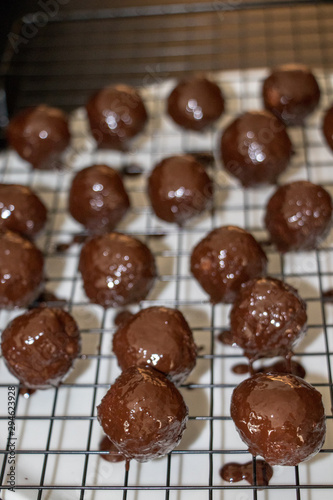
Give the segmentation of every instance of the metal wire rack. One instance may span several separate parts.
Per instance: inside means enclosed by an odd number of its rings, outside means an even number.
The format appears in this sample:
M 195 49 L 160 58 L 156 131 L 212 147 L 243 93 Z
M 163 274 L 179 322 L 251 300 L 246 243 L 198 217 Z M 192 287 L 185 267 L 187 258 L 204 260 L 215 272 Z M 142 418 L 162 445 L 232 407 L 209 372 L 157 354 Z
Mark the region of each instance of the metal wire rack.
M 285 500 L 327 500 L 332 497 L 333 483 L 330 473 L 333 464 L 332 373 L 333 306 L 324 302 L 322 292 L 333 287 L 333 240 L 331 235 L 319 251 L 282 257 L 272 249 L 268 249 L 270 275 L 282 278 L 297 287 L 308 304 L 309 331 L 295 355 L 307 370 L 307 380 L 322 392 L 327 413 L 328 436 L 323 449 L 316 458 L 297 467 L 274 468 L 274 475 L 268 486 L 260 487 L 243 482 L 231 485 L 220 479 L 219 470 L 224 463 L 232 461 L 245 462 L 251 458 L 236 432 L 230 417 L 229 406 L 231 391 L 245 376 L 234 374 L 231 367 L 242 360 L 241 351 L 218 343 L 217 334 L 228 325 L 228 305 L 212 306 L 191 276 L 188 263 L 191 249 L 212 227 L 230 223 L 241 225 L 260 239 L 266 238 L 262 223 L 264 206 L 273 189 L 243 190 L 217 166 L 212 171 L 217 184 L 213 209 L 181 230 L 158 220 L 151 212 L 145 193 L 146 175 L 124 178 L 132 201 L 132 210 L 117 229 L 137 236 L 147 242 L 155 255 L 159 271 L 159 278 L 149 298 L 131 310 L 161 304 L 179 308 L 188 320 L 200 349 L 196 369 L 181 389 L 190 409 L 188 428 L 179 447 L 166 457 L 147 464 L 132 463 L 128 473 L 122 464 L 110 464 L 100 459 L 99 442 L 103 434 L 96 419 L 96 406 L 120 370 L 111 351 L 114 312 L 87 303 L 77 268 L 80 247 L 76 244 L 65 253 L 56 252 L 56 243 L 68 241 L 82 229 L 67 214 L 67 193 L 74 171 L 93 163 L 104 162 L 118 168 L 130 163 L 138 163 L 148 172 L 161 157 L 180 152 L 209 150 L 216 153 L 219 132 L 238 111 L 261 108 L 260 87 L 268 67 L 281 62 L 304 62 L 314 67 L 323 95 L 320 108 L 304 127 L 289 130 L 296 151 L 289 169 L 280 180 L 306 179 L 320 183 L 333 195 L 332 156 L 324 144 L 320 129 L 323 110 L 333 99 L 332 7 L 324 2 L 207 2 L 134 8 L 128 1 L 120 9 L 106 9 L 102 0 L 93 11 L 87 2 L 80 2 L 81 8 L 73 1 L 59 7 L 59 12 L 25 42 L 16 47 L 10 42 L 3 64 L 10 113 L 24 106 L 47 102 L 71 112 L 72 146 L 66 160 L 69 168 L 60 173 L 31 171 L 12 151 L 3 152 L 0 159 L 1 182 L 17 182 L 33 186 L 48 207 L 50 216 L 47 229 L 37 242 L 45 254 L 48 279 L 47 288 L 68 301 L 68 308 L 79 324 L 83 339 L 82 355 L 71 374 L 59 388 L 38 392 L 28 399 L 16 395 L 16 493 L 8 490 L 7 393 L 9 384 L 19 387 L 0 359 L 0 480 L 3 499 L 82 499 L 173 500 L 202 499 L 273 500 L 284 496 Z M 113 81 L 120 81 L 139 85 L 150 114 L 149 126 L 130 154 L 95 151 L 88 133 L 83 104 L 91 92 Z M 165 99 L 178 77 L 197 70 L 208 72 L 222 86 L 227 102 L 227 112 L 214 129 L 202 135 L 179 131 L 165 115 Z M 32 26 L 37 18 L 29 16 L 15 26 L 15 33 L 22 35 L 25 26 Z M 19 312 L 0 311 L 1 329 Z

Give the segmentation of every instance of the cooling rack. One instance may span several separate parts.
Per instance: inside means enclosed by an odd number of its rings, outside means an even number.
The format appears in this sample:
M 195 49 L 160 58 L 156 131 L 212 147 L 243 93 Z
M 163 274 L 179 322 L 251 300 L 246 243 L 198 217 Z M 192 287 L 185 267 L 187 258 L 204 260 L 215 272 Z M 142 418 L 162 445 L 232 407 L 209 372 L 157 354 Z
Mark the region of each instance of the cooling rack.
M 322 90 L 321 106 L 304 127 L 290 130 L 295 152 L 290 169 L 280 178 L 280 183 L 302 178 L 321 183 L 333 196 L 332 167 L 333 158 L 323 141 L 320 128 L 323 110 L 333 101 L 332 6 L 319 2 L 260 2 L 228 2 L 152 6 L 139 10 L 135 17 L 129 1 L 119 10 L 87 10 L 88 2 L 81 2 L 81 11 L 73 0 L 59 8 L 58 16 L 53 18 L 15 52 L 11 42 L 3 64 L 10 113 L 24 106 L 45 102 L 61 107 L 70 113 L 73 141 L 61 172 L 33 172 L 15 153 L 5 150 L 0 157 L 0 182 L 16 182 L 33 186 L 50 210 L 46 231 L 36 240 L 46 257 L 47 289 L 66 301 L 81 330 L 83 342 L 82 355 L 60 388 L 37 392 L 27 399 L 19 395 L 17 381 L 8 372 L 0 358 L 0 465 L 1 499 L 18 500 L 126 499 L 130 500 L 249 499 L 326 500 L 332 498 L 333 483 L 330 472 L 333 466 L 332 365 L 333 306 L 323 300 L 323 293 L 333 287 L 333 241 L 332 234 L 318 251 L 282 256 L 268 246 L 269 274 L 285 280 L 296 287 L 307 302 L 309 319 L 308 335 L 296 351 L 296 358 L 306 368 L 306 379 L 322 393 L 326 409 L 328 434 L 323 450 L 313 459 L 296 467 L 276 467 L 269 485 L 259 488 L 244 481 L 234 484 L 225 483 L 219 475 L 220 466 L 231 461 L 243 463 L 252 459 L 238 436 L 230 417 L 229 406 L 232 390 L 246 375 L 236 375 L 231 368 L 244 361 L 241 351 L 218 342 L 218 334 L 228 326 L 229 305 L 212 306 L 189 272 L 189 255 L 194 245 L 212 228 L 226 224 L 237 224 L 247 229 L 263 242 L 267 237 L 262 222 L 265 204 L 273 188 L 244 190 L 221 170 L 219 162 L 209 170 L 217 185 L 213 209 L 181 229 L 158 220 L 150 211 L 145 190 L 147 172 L 164 156 L 181 152 L 212 151 L 217 155 L 217 140 L 221 130 L 240 111 L 261 108 L 260 87 L 270 65 L 285 62 L 304 62 L 312 65 Z M 88 303 L 77 268 L 80 246 L 75 244 L 65 252 L 57 251 L 57 244 L 69 242 L 83 229 L 67 214 L 67 193 L 74 172 L 96 162 L 103 162 L 120 169 L 129 164 L 142 165 L 144 173 L 138 176 L 125 176 L 124 181 L 132 202 L 132 209 L 117 229 L 138 237 L 148 244 L 156 257 L 159 277 L 149 297 L 130 310 L 156 305 L 178 307 L 188 320 L 200 349 L 196 368 L 181 390 L 190 410 L 188 428 L 179 446 L 169 456 L 144 464 L 132 463 L 128 473 L 123 463 L 111 464 L 101 459 L 99 448 L 102 432 L 96 418 L 96 406 L 119 371 L 111 346 L 115 312 Z M 83 105 L 89 93 L 113 81 L 121 81 L 138 85 L 149 110 L 150 120 L 147 128 L 128 154 L 96 151 L 89 135 Z M 227 111 L 213 129 L 204 134 L 182 132 L 165 116 L 165 99 L 178 78 L 188 71 L 205 71 L 222 87 L 227 103 Z M 16 387 L 16 492 L 8 491 L 8 386 Z M 0 328 L 21 312 L 0 311 Z M 26 24 L 31 26 L 35 18 L 29 17 L 17 24 L 15 33 L 20 34 Z M 97 7 L 106 7 L 100 0 Z

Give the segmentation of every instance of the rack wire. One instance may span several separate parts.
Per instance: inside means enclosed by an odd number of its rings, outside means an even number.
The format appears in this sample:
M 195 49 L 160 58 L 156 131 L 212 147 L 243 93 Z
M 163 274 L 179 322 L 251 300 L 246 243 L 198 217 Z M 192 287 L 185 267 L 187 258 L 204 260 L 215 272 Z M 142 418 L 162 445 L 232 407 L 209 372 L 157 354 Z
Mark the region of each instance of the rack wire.
M 38 392 L 26 399 L 16 393 L 16 493 L 8 490 L 7 393 L 9 384 L 19 387 L 0 359 L 0 478 L 3 500 L 120 499 L 126 500 L 251 499 L 326 500 L 332 497 L 333 434 L 332 361 L 333 307 L 322 299 L 324 291 L 333 287 L 333 242 L 332 234 L 317 252 L 281 255 L 268 247 L 269 274 L 283 279 L 297 287 L 308 304 L 309 333 L 297 350 L 296 357 L 307 370 L 307 378 L 323 395 L 327 416 L 328 435 L 323 449 L 316 458 L 297 467 L 275 468 L 270 485 L 260 488 L 243 482 L 231 485 L 220 479 L 219 470 L 224 463 L 250 461 L 251 457 L 236 433 L 229 411 L 231 391 L 246 375 L 236 375 L 231 368 L 243 360 L 241 351 L 218 342 L 218 333 L 228 326 L 229 305 L 212 306 L 189 272 L 189 255 L 194 245 L 212 228 L 229 223 L 243 226 L 262 241 L 267 237 L 262 222 L 265 204 L 273 188 L 244 190 L 222 171 L 218 162 L 211 172 L 217 184 L 213 209 L 181 229 L 158 220 L 152 213 L 146 197 L 146 175 L 162 157 L 175 153 L 209 150 L 217 154 L 217 140 L 221 130 L 240 110 L 261 109 L 260 84 L 270 66 L 284 62 L 304 62 L 314 67 L 323 95 L 320 108 L 308 121 L 304 128 L 291 129 L 290 133 L 296 153 L 288 170 L 280 179 L 280 183 L 302 178 L 321 183 L 333 196 L 332 155 L 324 144 L 320 129 L 323 111 L 333 99 L 332 7 L 322 2 L 260 2 L 246 2 L 186 4 L 142 7 L 134 13 L 129 1 L 120 10 L 106 10 L 102 0 L 93 12 L 87 2 L 81 2 L 81 10 L 71 1 L 26 43 L 22 41 L 17 54 L 10 45 L 2 69 L 8 93 L 10 113 L 25 106 L 44 102 L 61 107 L 71 113 L 72 145 L 66 160 L 68 168 L 61 172 L 34 172 L 11 151 L 3 152 L 0 159 L 1 182 L 15 182 L 30 185 L 37 191 L 49 209 L 48 227 L 36 242 L 44 251 L 48 278 L 47 289 L 67 300 L 69 310 L 78 322 L 83 337 L 83 348 L 74 370 L 59 388 Z M 115 311 L 89 304 L 84 294 L 78 269 L 79 245 L 74 245 L 65 253 L 56 252 L 57 244 L 68 241 L 82 229 L 67 213 L 67 193 L 74 172 L 90 164 L 104 162 L 120 169 L 128 163 L 139 163 L 146 172 L 141 176 L 123 178 L 132 202 L 132 209 L 117 230 L 137 236 L 148 244 L 156 257 L 160 277 L 149 297 L 130 310 L 161 304 L 179 308 L 188 320 L 200 349 L 196 368 L 181 390 L 190 409 L 188 428 L 180 445 L 169 456 L 144 464 L 132 463 L 128 473 L 122 463 L 110 464 L 101 459 L 99 448 L 102 431 L 96 419 L 96 406 L 119 371 L 111 346 Z M 89 136 L 83 104 L 92 92 L 115 80 L 138 85 L 148 107 L 150 119 L 147 129 L 128 154 L 96 151 Z M 213 129 L 202 135 L 181 131 L 165 116 L 165 99 L 179 76 L 199 70 L 207 71 L 221 85 L 227 102 L 227 111 Z M 3 329 L 10 319 L 21 312 L 0 311 L 0 325 Z M 31 26 L 35 18 L 28 17 L 15 27 L 21 35 L 26 22 Z

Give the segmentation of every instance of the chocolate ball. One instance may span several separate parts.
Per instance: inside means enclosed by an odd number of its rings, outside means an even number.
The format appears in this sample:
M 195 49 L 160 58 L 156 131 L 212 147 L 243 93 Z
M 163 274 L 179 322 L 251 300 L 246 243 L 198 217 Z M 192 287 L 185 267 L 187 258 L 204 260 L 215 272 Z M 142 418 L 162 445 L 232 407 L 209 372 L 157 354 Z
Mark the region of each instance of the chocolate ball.
M 244 187 L 257 186 L 268 184 L 274 184 L 280 175 L 287 167 L 290 161 L 292 153 L 292 144 L 286 131 L 285 126 L 282 122 L 268 111 L 249 111 L 236 118 L 224 131 L 221 138 L 221 157 L 225 168 L 230 174 L 238 179 Z
M 151 307 L 140 311 L 122 324 L 113 337 L 113 350 L 117 358 L 120 367 L 123 371 L 131 366 L 150 366 L 166 375 L 174 383 L 178 385 L 184 382 L 196 364 L 196 346 L 194 342 L 192 333 L 184 317 L 180 311 L 164 307 Z
M 180 441 L 186 426 L 188 415 L 188 409 L 181 394 L 173 383 L 166 378 L 163 374 L 149 367 L 143 368 L 132 366 L 126 370 L 119 376 L 106 394 L 97 408 L 97 414 L 98 420 L 106 434 L 124 457 L 128 460 L 134 459 L 140 462 L 144 462 L 165 455 L 174 449 Z
M 107 234 L 91 237 L 84 245 L 81 251 L 79 269 L 82 275 L 85 292 L 92 303 L 100 304 L 105 308 L 122 306 L 143 300 L 148 294 L 156 278 L 156 269 L 154 257 L 148 247 L 138 240 L 128 235 L 117 233 L 107 233 Z
M 280 252 L 311 250 L 317 248 L 326 237 L 330 231 L 332 218 L 332 200 L 330 195 L 325 189 L 318 185 L 305 181 L 296 181 L 279 187 L 269 200 L 266 209 L 265 220 L 265 224 L 270 235 L 271 240 Z
M 118 150 L 127 150 L 129 146 L 129 141 L 139 134 L 144 128 L 148 120 L 147 112 L 144 104 L 139 94 L 134 88 L 127 85 L 120 84 L 113 86 L 109 86 L 99 91 L 90 98 L 86 106 L 88 118 L 92 134 L 97 143 L 97 148 L 106 148 Z
M 331 150 L 333 150 L 333 106 L 331 106 L 326 112 L 324 116 L 323 125 L 323 133 L 327 143 Z
M 298 64 L 287 64 L 275 68 L 269 76 L 264 80 L 263 87 L 263 97 L 265 108 L 271 111 L 287 125 L 302 125 L 305 119 L 315 110 L 319 103 L 320 99 L 320 90 L 316 78 L 308 67 Z
M 2 353 L 9 371 L 27 388 L 34 389 L 45 389 L 53 386 L 57 386 L 72 366 L 80 351 L 80 334 L 76 323 L 70 314 L 59 308 L 34 308 L 12 320 L 2 334 Z
M 324 443 L 326 430 L 325 413 L 321 394 L 311 385 L 295 375 L 270 373 L 272 374 L 257 374 L 245 380 L 234 389 L 231 400 L 231 416 L 241 437 L 253 455 L 260 455 L 271 465 L 279 465 L 294 466 L 312 457 L 319 452 Z
M 250 279 L 266 274 L 267 258 L 263 250 L 250 233 L 236 226 L 223 226 L 212 231 L 202 240 L 195 247 L 192 252 L 191 259 L 191 271 L 202 287 L 209 294 L 211 303 L 230 303 L 234 302 L 242 284 Z
M 43 286 L 44 278 L 44 261 L 42 252 L 30 241 L 24 238 L 18 234 L 10 231 L 0 232 L 0 308 L 6 309 L 10 309 L 18 307 L 26 307 L 32 303 L 38 296 Z
M 245 354 L 253 361 L 260 357 L 271 357 L 280 355 L 284 356 L 291 352 L 292 348 L 305 336 L 307 316 L 306 311 L 306 304 L 298 294 L 295 288 L 277 279 L 268 277 L 253 279 L 243 284 L 230 312 L 230 324 L 234 342 L 244 350 Z
M 0 230 L 11 230 L 29 238 L 36 236 L 45 226 L 47 219 L 47 209 L 43 203 L 30 187 L 16 184 L 0 184 Z
M 202 77 L 194 77 L 179 82 L 168 97 L 167 106 L 167 112 L 176 124 L 185 129 L 197 131 L 201 131 L 214 123 L 222 114 L 225 108 L 224 98 L 220 89 L 214 82 Z
M 174 222 L 180 225 L 195 216 L 198 215 L 211 205 L 213 194 L 213 182 L 207 174 L 203 166 L 190 155 L 180 155 L 166 158 L 156 165 L 151 174 L 148 181 L 148 193 L 152 207 L 155 213 L 159 218 L 168 222 Z
M 58 168 L 60 156 L 70 143 L 70 135 L 67 116 L 59 109 L 44 105 L 40 105 L 36 107 L 26 109 L 20 112 L 11 119 L 7 129 L 7 139 L 10 146 L 25 160 L 31 164 L 34 168 L 46 170 Z
M 69 194 L 69 210 L 73 218 L 83 225 L 91 234 L 98 234 L 112 231 L 125 215 L 130 205 L 129 198 L 124 186 L 121 178 L 117 171 L 105 165 L 93 165 L 78 172 L 73 179 Z

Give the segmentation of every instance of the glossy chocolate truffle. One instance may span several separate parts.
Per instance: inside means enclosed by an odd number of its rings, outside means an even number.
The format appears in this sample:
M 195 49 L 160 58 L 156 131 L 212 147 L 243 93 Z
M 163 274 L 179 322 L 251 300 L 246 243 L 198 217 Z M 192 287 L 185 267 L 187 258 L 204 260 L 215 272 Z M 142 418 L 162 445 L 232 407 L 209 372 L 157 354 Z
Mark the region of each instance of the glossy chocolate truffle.
M 36 107 L 23 110 L 11 119 L 7 129 L 7 137 L 9 145 L 25 160 L 29 162 L 34 168 L 46 170 L 58 168 L 60 156 L 70 143 L 70 135 L 67 116 L 59 109 L 44 105 L 40 105 Z
M 190 328 L 181 312 L 177 310 L 164 307 L 151 307 L 140 311 L 122 324 L 113 337 L 113 350 L 117 358 L 119 366 L 123 370 L 131 366 L 150 366 L 166 375 L 174 383 L 178 385 L 184 382 L 196 364 L 196 348 Z
M 243 349 L 245 353 L 252 361 L 260 357 L 269 357 L 289 354 L 294 346 L 302 339 L 306 331 L 307 316 L 306 311 L 306 304 L 301 298 L 293 287 L 277 279 L 269 277 L 253 279 L 243 284 L 230 313 L 230 325 L 234 342 Z
M 223 226 L 212 231 L 202 240 L 197 244 L 192 253 L 191 258 L 191 271 L 202 287 L 208 294 L 212 303 L 233 303 L 242 284 L 250 279 L 264 275 L 266 271 L 267 262 L 267 258 L 263 250 L 250 233 L 236 226 Z
M 6 309 L 10 309 L 18 307 L 26 307 L 32 303 L 38 296 L 43 286 L 44 276 L 44 261 L 42 253 L 32 242 L 24 238 L 18 234 L 10 231 L 0 232 L 0 308 Z
M 331 228 L 332 214 L 332 200 L 330 194 L 322 187 L 306 181 L 297 181 L 279 187 L 267 203 L 265 218 L 265 223 L 270 236 L 271 240 L 280 252 L 311 250 L 317 248 L 326 237 Z
M 128 460 L 134 459 L 140 462 L 144 462 L 165 455 L 174 449 L 180 441 L 186 426 L 188 415 L 188 409 L 181 394 L 173 383 L 166 378 L 163 374 L 149 367 L 143 368 L 132 366 L 123 372 L 116 380 L 104 397 L 97 409 L 98 420 L 106 434 L 124 457 Z
M 29 238 L 36 236 L 42 230 L 46 223 L 47 217 L 47 210 L 45 206 L 38 196 L 34 193 L 30 187 L 16 184 L 0 184 L 0 230 L 11 230 Z
M 167 106 L 167 111 L 170 117 L 182 128 L 196 131 L 200 131 L 213 124 L 222 114 L 225 108 L 224 98 L 220 89 L 214 82 L 202 77 L 196 77 L 180 81 L 168 97 Z
M 190 155 L 180 155 L 166 158 L 156 165 L 151 174 L 148 181 L 148 193 L 152 207 L 155 213 L 159 218 L 168 222 L 174 222 L 180 225 L 195 216 L 201 213 L 211 205 L 213 193 L 213 182 L 207 174 L 203 166 Z
M 125 189 L 121 178 L 117 171 L 112 168 L 105 165 L 92 165 L 78 172 L 75 176 L 72 182 L 69 194 L 69 210 L 73 218 L 83 225 L 91 234 L 99 234 L 112 231 L 125 215 L 130 205 L 129 197 Z
M 94 94 L 87 103 L 86 108 L 92 134 L 97 143 L 97 148 L 102 148 L 120 150 L 127 150 L 129 145 L 129 141 L 139 134 L 144 128 L 147 122 L 148 118 L 145 106 L 141 98 L 136 89 L 127 85 L 121 84 L 107 87 Z
M 260 455 L 271 465 L 279 465 L 294 466 L 312 457 L 319 452 L 323 445 L 326 431 L 325 412 L 321 394 L 311 385 L 295 375 L 270 373 L 272 374 L 257 374 L 247 379 L 237 386 L 233 392 L 231 400 L 231 416 L 242 439 L 246 444 L 253 455 Z
M 80 335 L 77 325 L 72 316 L 60 308 L 44 308 L 34 308 L 11 321 L 2 334 L 2 353 L 9 371 L 27 388 L 34 389 L 45 389 L 51 386 L 58 386 L 63 377 L 67 374 L 80 351 Z
M 320 97 L 320 89 L 316 79 L 309 68 L 300 64 L 287 64 L 275 68 L 272 72 L 265 80 L 263 84 L 263 97 L 265 108 L 269 110 L 279 118 L 283 120 L 286 125 L 302 125 L 305 119 L 315 110 L 319 103 Z
M 283 123 L 268 111 L 249 111 L 241 115 L 237 118 L 225 129 L 221 138 L 221 155 L 224 167 L 231 175 L 239 179 L 244 187 L 257 186 L 276 183 L 279 176 L 288 166 L 292 153 L 292 145 Z
M 149 292 L 156 278 L 156 269 L 154 257 L 148 247 L 138 240 L 128 235 L 117 233 L 107 233 L 107 234 L 91 237 L 84 245 L 81 252 L 79 264 L 79 269 L 82 275 L 85 292 L 92 303 L 100 304 L 105 308 L 122 306 L 143 300 Z
M 324 116 L 323 125 L 323 133 L 327 143 L 331 150 L 333 150 L 333 106 L 331 106 L 326 112 Z

